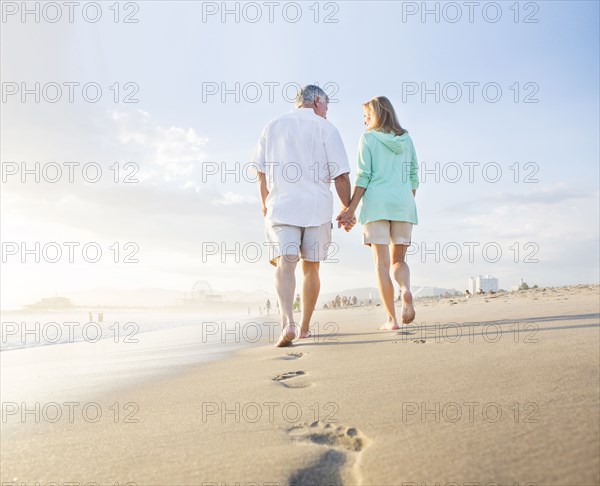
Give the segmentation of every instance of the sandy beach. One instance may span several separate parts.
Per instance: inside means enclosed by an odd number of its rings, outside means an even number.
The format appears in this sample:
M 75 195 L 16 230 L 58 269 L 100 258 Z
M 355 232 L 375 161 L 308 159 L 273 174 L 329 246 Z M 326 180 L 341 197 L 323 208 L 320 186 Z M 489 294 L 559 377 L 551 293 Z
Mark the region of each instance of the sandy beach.
M 263 344 L 235 352 L 231 358 L 192 366 L 177 374 L 137 384 L 68 406 L 56 398 L 54 405 L 38 402 L 38 412 L 23 413 L 24 403 L 8 409 L 3 396 L 1 484 L 76 483 L 159 485 L 300 485 L 323 484 L 366 485 L 502 484 L 511 485 L 594 485 L 600 483 L 599 286 L 581 285 L 474 297 L 416 301 L 417 320 L 397 333 L 376 331 L 385 318 L 381 307 L 318 311 L 314 313 L 315 336 L 286 349 L 277 349 L 263 336 Z

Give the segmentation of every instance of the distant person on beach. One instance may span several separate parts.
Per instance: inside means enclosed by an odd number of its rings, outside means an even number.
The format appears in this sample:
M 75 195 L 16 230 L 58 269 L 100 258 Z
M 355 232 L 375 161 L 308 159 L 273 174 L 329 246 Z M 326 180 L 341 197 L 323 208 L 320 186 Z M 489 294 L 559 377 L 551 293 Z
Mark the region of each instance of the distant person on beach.
M 300 89 L 296 98 L 296 109 L 269 122 L 262 132 L 253 157 L 258 173 L 258 183 L 265 225 L 266 239 L 270 249 L 270 263 L 275 266 L 275 285 L 281 308 L 282 335 L 276 345 L 280 347 L 291 345 L 297 334 L 293 313 L 293 302 L 295 290 L 295 271 L 298 261 L 302 259 L 302 270 L 304 278 L 302 292 L 302 316 L 300 326 L 300 339 L 310 337 L 310 321 L 320 290 L 319 268 L 320 262 L 326 259 L 331 240 L 333 212 L 333 197 L 330 186 L 334 181 L 336 190 L 344 208 L 349 204 L 351 190 L 347 155 L 340 135 L 335 126 L 326 119 L 330 99 L 321 88 L 315 85 L 307 85 Z M 348 230 L 357 222 L 348 217 L 344 228 Z
M 354 219 L 358 204 L 362 197 L 360 222 L 363 226 L 363 243 L 372 248 L 380 295 L 387 313 L 387 321 L 381 326 L 381 330 L 399 330 L 394 304 L 394 288 L 390 275 L 390 262 L 394 278 L 400 286 L 402 306 L 401 322 L 408 324 L 416 318 L 410 286 L 410 271 L 405 259 L 407 249 L 410 245 L 413 225 L 418 223 L 415 196 L 419 185 L 417 160 L 414 145 L 408 133 L 399 123 L 394 109 L 388 98 L 382 96 L 374 98 L 363 104 L 364 122 L 367 130 L 360 138 L 358 154 L 358 166 L 354 190 L 349 207 L 343 210 L 337 218 L 339 227 Z
M 270 315 L 271 304 L 269 299 L 268 301 L 267 299 L 266 306 L 267 315 Z

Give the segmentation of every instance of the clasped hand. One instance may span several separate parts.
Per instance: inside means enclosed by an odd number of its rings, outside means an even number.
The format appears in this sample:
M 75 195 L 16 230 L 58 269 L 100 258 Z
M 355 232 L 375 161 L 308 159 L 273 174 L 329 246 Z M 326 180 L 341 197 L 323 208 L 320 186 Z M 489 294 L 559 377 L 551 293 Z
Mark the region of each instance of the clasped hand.
M 351 230 L 356 223 L 356 220 L 354 212 L 348 208 L 344 208 L 337 217 L 336 219 L 338 222 L 338 228 L 344 227 L 345 231 L 348 232 Z

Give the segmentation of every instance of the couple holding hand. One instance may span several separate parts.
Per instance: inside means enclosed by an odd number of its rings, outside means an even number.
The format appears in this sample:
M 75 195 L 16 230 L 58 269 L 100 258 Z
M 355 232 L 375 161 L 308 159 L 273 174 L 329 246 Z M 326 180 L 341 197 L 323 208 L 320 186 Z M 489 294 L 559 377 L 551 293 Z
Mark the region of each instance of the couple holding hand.
M 379 329 L 384 330 L 399 329 L 394 304 L 394 288 L 389 269 L 401 288 L 402 300 L 401 322 L 408 324 L 414 320 L 415 314 L 410 286 L 410 272 L 405 260 L 406 252 L 411 242 L 412 225 L 418 223 L 415 196 L 419 184 L 416 154 L 410 135 L 400 125 L 393 107 L 387 97 L 376 97 L 363 104 L 365 131 L 359 142 L 357 171 L 354 190 L 351 195 L 348 160 L 340 134 L 333 124 L 326 119 L 329 101 L 325 92 L 316 85 L 308 85 L 300 89 L 296 99 L 296 110 L 272 120 L 263 130 L 253 157 L 253 162 L 257 168 L 259 189 L 265 223 L 265 236 L 270 249 L 270 263 L 276 267 L 275 284 L 279 302 L 282 331 L 277 347 L 291 346 L 298 333 L 293 315 L 293 302 L 295 291 L 295 269 L 300 259 L 304 278 L 302 290 L 302 315 L 298 338 L 310 338 L 310 321 L 320 291 L 319 262 L 326 260 L 332 232 L 333 198 L 330 186 L 333 181 L 343 209 L 337 217 L 338 225 L 349 232 L 356 223 L 355 211 L 362 200 L 359 222 L 363 225 L 363 243 L 372 247 L 380 295 L 387 313 L 387 320 Z

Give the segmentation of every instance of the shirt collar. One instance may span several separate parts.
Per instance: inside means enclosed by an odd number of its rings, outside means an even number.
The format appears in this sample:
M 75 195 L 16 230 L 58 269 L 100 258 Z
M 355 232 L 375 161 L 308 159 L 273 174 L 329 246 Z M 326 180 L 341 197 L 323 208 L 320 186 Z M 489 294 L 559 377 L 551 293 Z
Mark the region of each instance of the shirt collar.
M 291 111 L 291 113 L 298 115 L 296 116 L 311 117 L 316 116 L 312 108 L 296 108 Z

